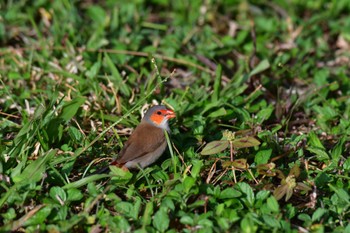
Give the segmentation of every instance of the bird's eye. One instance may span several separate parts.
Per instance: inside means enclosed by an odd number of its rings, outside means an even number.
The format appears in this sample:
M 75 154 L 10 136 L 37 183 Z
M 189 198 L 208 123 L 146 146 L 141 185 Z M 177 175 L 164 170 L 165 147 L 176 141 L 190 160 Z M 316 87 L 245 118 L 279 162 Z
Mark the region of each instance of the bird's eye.
M 160 115 L 161 115 L 161 111 L 157 111 L 157 114 Z

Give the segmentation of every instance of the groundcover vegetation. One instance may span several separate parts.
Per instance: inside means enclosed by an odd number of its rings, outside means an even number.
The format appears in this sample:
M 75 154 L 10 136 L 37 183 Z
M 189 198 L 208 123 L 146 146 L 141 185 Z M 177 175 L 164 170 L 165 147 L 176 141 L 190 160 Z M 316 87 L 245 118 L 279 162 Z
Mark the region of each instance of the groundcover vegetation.
M 0 2 L 0 232 L 274 232 L 350 232 L 349 174 L 350 170 L 349 144 L 350 126 L 350 4 L 348 0 L 326 1 L 275 0 L 271 1 L 207 0 L 199 1 L 183 0 L 79 1 L 19 0 Z M 162 104 L 174 109 L 178 117 L 170 122 L 171 134 L 168 140 L 169 149 L 157 162 L 143 170 L 127 171 L 113 166 L 108 173 L 95 173 L 116 157 L 130 134 L 140 121 L 143 110 L 153 104 Z

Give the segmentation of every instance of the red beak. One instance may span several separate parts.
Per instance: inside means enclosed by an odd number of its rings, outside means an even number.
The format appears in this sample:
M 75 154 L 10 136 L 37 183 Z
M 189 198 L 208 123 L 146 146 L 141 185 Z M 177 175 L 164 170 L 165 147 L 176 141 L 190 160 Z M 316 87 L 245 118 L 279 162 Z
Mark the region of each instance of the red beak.
M 175 112 L 171 110 L 166 110 L 166 111 L 165 115 L 167 119 L 175 118 L 176 116 Z

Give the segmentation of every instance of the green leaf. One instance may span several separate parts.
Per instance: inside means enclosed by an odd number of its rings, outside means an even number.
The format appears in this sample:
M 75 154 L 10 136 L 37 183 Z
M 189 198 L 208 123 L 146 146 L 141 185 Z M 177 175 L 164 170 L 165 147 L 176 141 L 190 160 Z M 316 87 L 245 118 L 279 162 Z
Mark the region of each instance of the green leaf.
M 119 232 L 131 232 L 131 227 L 128 220 L 123 216 L 115 216 L 113 219 L 113 220 L 116 224 L 117 228 L 115 228 L 121 231 Z
M 117 210 L 119 213 L 128 217 L 133 217 L 133 213 L 132 215 L 134 209 L 134 205 L 131 203 L 123 201 L 124 202 L 120 202 L 115 205 L 116 212 Z
M 76 114 L 81 105 L 85 102 L 85 98 L 80 96 L 79 96 L 68 102 L 64 104 L 64 105 L 60 114 L 59 113 L 59 118 L 64 119 L 62 120 L 67 121 L 73 118 Z
M 67 200 L 70 201 L 77 201 L 81 200 L 84 196 L 80 190 L 79 189 L 71 188 L 72 189 L 68 189 L 67 192 L 67 197 L 68 195 Z
M 201 152 L 202 155 L 209 155 L 216 154 L 224 150 L 228 147 L 229 143 L 227 140 L 224 140 L 220 141 L 213 141 L 209 143 L 205 146 Z
M 70 126 L 68 129 L 68 133 L 69 133 L 71 140 L 72 138 L 75 142 L 79 143 L 83 138 L 83 136 L 79 129 L 75 128 L 77 127 Z
M 220 94 L 222 74 L 222 68 L 220 64 L 218 66 L 217 64 L 215 79 L 213 88 L 212 101 L 212 102 L 216 102 L 219 98 Z M 209 117 L 211 115 L 210 113 Z M 226 111 L 225 112 L 226 114 Z
M 267 201 L 267 205 L 270 210 L 275 213 L 278 213 L 279 211 L 279 205 L 276 199 L 277 198 L 275 198 L 272 196 L 268 198 Z
M 265 149 L 267 150 L 262 150 L 258 151 L 254 159 L 255 163 L 258 165 L 263 164 L 267 164 L 270 158 L 272 153 L 272 149 Z
M 120 73 L 116 66 L 114 65 L 112 60 L 110 58 L 107 53 L 104 54 L 106 62 L 112 74 L 112 76 L 111 77 L 115 84 L 115 87 L 120 88 L 121 93 L 126 96 L 129 97 L 131 93 L 130 89 L 129 88 L 125 83 L 123 80 L 123 78 Z
M 210 118 L 219 118 L 217 117 L 225 116 L 227 113 L 226 109 L 223 107 L 221 107 L 221 108 L 215 111 L 211 112 L 208 116 Z
M 204 161 L 195 159 L 191 161 L 192 167 L 191 171 L 191 175 L 194 179 L 195 178 L 200 174 L 201 169 L 203 165 L 203 162 Z
M 253 206 L 255 197 L 254 198 L 254 193 L 252 188 L 246 183 L 241 182 L 243 183 L 238 183 L 237 185 L 240 189 L 242 193 L 246 194 L 246 198 L 250 206 Z
M 15 211 L 14 208 L 9 208 L 6 213 L 1 214 L 1 215 L 4 219 L 5 220 L 13 220 L 17 216 Z
M 217 218 L 217 222 L 220 227 L 224 230 L 228 230 L 230 226 L 230 223 L 228 219 L 224 218 Z
M 167 209 L 163 207 L 161 207 L 155 214 L 153 220 L 153 225 L 158 231 L 163 232 L 168 229 L 170 221 L 169 218 L 167 211 Z
M 331 152 L 331 156 L 332 156 L 334 162 L 334 158 L 336 161 L 337 162 L 340 157 L 343 153 L 344 149 L 344 143 L 345 143 L 347 139 L 345 135 L 344 137 L 342 137 L 332 150 Z
M 110 175 L 106 174 L 95 174 L 97 175 L 92 175 L 81 179 L 71 183 L 69 183 L 62 187 L 64 189 L 78 188 L 83 186 L 100 179 L 110 177 Z
M 185 193 L 189 193 L 189 192 L 194 185 L 195 183 L 195 179 L 192 177 L 189 176 L 185 177 L 182 184 L 183 184 L 184 190 Z
M 270 64 L 268 60 L 264 59 L 266 60 L 263 60 L 251 71 L 249 75 L 250 77 L 257 74 L 262 72 L 268 69 L 269 67 L 270 69 Z
M 110 166 L 111 174 L 113 174 L 112 180 L 115 182 L 117 181 L 118 182 L 125 183 L 131 179 L 132 177 L 132 173 L 130 171 L 126 171 L 121 168 L 114 166 Z
M 143 215 L 142 220 L 142 228 L 145 228 L 145 226 L 150 225 L 152 220 L 152 216 L 154 216 L 154 206 L 153 202 L 150 201 L 146 203 L 146 206 L 145 206 Z M 162 205 L 160 206 L 163 206 L 163 202 Z
M 65 191 L 60 187 L 55 186 L 50 189 L 50 195 L 53 200 L 58 201 L 56 202 L 62 205 L 64 205 L 64 204 L 67 199 L 67 195 Z
M 141 198 L 139 197 L 135 197 L 133 203 L 133 211 L 130 213 L 133 219 L 136 219 L 134 220 L 138 219 L 139 213 L 140 213 L 141 203 Z
M 192 226 L 194 223 L 193 218 L 188 215 L 184 215 L 186 216 L 182 216 L 180 220 L 181 223 L 183 224 Z
M 260 142 L 256 139 L 253 137 L 251 137 L 247 136 L 249 137 L 245 137 L 237 139 L 236 138 L 233 142 L 232 140 L 232 144 L 236 149 L 239 148 L 243 148 L 252 147 L 260 145 Z
M 312 131 L 308 134 L 308 144 L 313 147 L 323 149 L 325 149 L 322 143 L 318 137 L 315 133 L 316 132 Z
M 298 219 L 303 221 L 306 223 L 304 224 L 310 225 L 312 224 L 311 217 L 308 215 L 304 213 L 298 215 Z
M 235 189 L 231 188 L 228 188 L 224 189 L 224 190 L 220 192 L 220 194 L 218 198 L 221 199 L 229 199 L 236 198 L 242 196 L 242 193 L 239 191 Z
M 20 175 L 13 177 L 13 181 L 16 183 L 25 182 L 37 182 L 41 180 L 43 176 L 46 169 L 46 164 L 53 158 L 57 151 L 55 150 L 50 150 L 50 151 L 46 153 L 46 154 L 32 162 L 26 167 Z
M 313 213 L 312 218 L 312 222 L 319 221 L 320 221 L 322 217 L 326 212 L 327 214 L 327 210 L 323 208 L 319 208 Z
M 257 231 L 257 227 L 252 218 L 251 214 L 246 214 L 240 223 L 241 231 L 239 232 L 246 233 L 250 233 L 255 232 Z
M 256 114 L 257 122 L 259 123 L 263 123 L 264 121 L 269 119 L 272 114 L 274 110 L 274 106 L 272 105 L 268 105 L 270 106 L 266 107 L 261 110 Z
M 349 205 L 350 203 L 350 197 L 348 193 L 344 189 L 338 188 L 330 184 L 328 184 L 330 188 L 334 191 L 341 200 Z
M 325 161 L 330 159 L 329 155 L 322 149 L 312 147 L 308 147 L 307 150 L 316 155 L 317 159 L 320 161 Z
M 265 214 L 261 217 L 263 217 L 263 219 L 267 226 L 274 228 L 280 228 L 280 226 L 281 226 L 279 221 L 277 220 L 275 216 L 273 216 Z
M 43 223 L 47 220 L 47 218 L 51 212 L 52 211 L 52 207 L 50 206 L 45 206 L 38 211 L 26 221 L 25 221 L 23 225 L 26 226 L 33 225 L 37 225 Z

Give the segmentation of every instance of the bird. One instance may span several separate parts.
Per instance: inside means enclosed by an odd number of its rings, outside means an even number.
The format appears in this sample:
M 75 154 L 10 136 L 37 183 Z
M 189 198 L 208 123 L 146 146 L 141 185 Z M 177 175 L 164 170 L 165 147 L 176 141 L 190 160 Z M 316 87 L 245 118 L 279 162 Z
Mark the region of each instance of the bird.
M 149 109 L 124 145 L 118 156 L 110 165 L 130 169 L 138 169 L 147 167 L 156 161 L 163 153 L 167 147 L 167 143 L 165 135 L 165 130 L 170 134 L 170 130 L 168 121 L 176 116 L 175 112 L 162 105 L 156 105 Z

